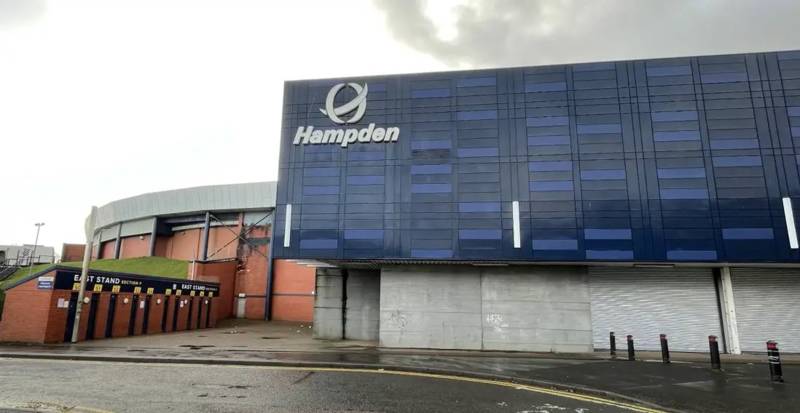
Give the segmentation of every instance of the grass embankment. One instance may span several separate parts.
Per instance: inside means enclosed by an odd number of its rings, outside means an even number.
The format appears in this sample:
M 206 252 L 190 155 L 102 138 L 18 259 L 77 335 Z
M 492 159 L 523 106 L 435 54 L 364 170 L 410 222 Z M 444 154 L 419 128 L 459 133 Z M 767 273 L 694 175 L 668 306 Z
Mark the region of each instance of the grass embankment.
M 188 270 L 188 261 L 176 260 L 160 257 L 141 257 L 120 260 L 108 259 L 93 261 L 90 264 L 90 269 L 113 272 L 130 273 L 165 277 L 179 279 L 186 279 Z M 56 264 L 39 264 L 32 267 L 20 268 L 8 278 L 0 283 L 0 319 L 2 316 L 2 312 L 5 295 L 4 289 L 31 274 L 35 274 L 55 265 Z M 57 265 L 70 267 L 81 268 L 82 262 L 65 262 Z
M 176 260 L 160 257 L 141 257 L 120 260 L 108 259 L 97 260 L 90 263 L 90 269 L 104 271 L 129 273 L 158 276 L 179 279 L 186 279 L 188 271 L 188 261 Z M 0 290 L 31 274 L 35 274 L 55 265 L 53 264 L 41 264 L 36 265 L 31 268 L 27 267 L 19 269 L 8 278 L 0 283 Z M 78 268 L 81 268 L 81 262 L 64 262 L 56 265 Z

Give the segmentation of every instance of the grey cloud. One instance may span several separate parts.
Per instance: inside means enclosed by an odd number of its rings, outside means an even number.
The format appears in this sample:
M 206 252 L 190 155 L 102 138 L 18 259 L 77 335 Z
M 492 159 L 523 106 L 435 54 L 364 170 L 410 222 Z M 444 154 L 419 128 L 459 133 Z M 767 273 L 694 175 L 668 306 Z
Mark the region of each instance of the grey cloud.
M 467 1 L 455 9 L 457 37 L 445 41 L 437 36 L 436 23 L 425 14 L 425 0 L 374 0 L 377 7 L 385 14 L 387 27 L 397 40 L 453 66 L 468 67 L 506 66 L 688 55 L 777 50 L 800 49 L 800 31 L 796 30 L 800 7 L 800 0 L 522 0 Z
M 44 14 L 47 5 L 45 0 L 0 0 L 0 29 L 8 28 L 28 23 L 35 20 Z

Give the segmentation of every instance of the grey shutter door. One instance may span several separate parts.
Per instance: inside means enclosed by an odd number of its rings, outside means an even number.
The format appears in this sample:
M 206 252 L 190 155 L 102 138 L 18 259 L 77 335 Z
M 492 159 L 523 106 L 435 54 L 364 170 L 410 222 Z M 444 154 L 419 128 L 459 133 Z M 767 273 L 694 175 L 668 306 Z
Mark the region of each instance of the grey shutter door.
M 800 352 L 800 270 L 789 269 L 731 268 L 731 274 L 740 344 L 743 351 L 766 352 L 766 341 L 771 339 L 779 342 L 779 350 L 787 352 Z
M 593 341 L 596 349 L 609 349 L 609 331 L 616 332 L 618 353 L 626 351 L 625 335 L 633 335 L 637 350 L 660 350 L 659 334 L 667 334 L 671 351 L 708 351 L 708 335 L 715 335 L 722 339 L 717 293 L 711 269 L 672 269 L 593 267 L 589 271 Z

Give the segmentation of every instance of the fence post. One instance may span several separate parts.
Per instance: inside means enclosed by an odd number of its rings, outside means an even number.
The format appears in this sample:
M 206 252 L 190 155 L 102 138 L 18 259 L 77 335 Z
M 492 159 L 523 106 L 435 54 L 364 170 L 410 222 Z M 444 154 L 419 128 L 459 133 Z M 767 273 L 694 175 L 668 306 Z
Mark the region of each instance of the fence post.
M 782 368 L 778 346 L 778 343 L 770 339 L 767 343 L 767 348 L 768 360 L 770 371 L 770 379 L 772 382 L 776 382 L 780 383 L 784 382 L 782 375 Z
M 717 336 L 711 335 L 709 337 L 708 335 L 710 353 L 711 365 L 713 370 L 720 370 L 721 368 L 720 356 L 719 352 L 719 348 L 717 340 Z
M 634 361 L 635 359 L 635 354 L 633 336 L 631 335 L 627 335 L 627 340 L 628 360 L 630 361 Z
M 670 363 L 670 357 L 669 353 L 668 342 L 666 334 L 660 334 L 661 349 L 662 355 L 662 361 L 665 365 Z

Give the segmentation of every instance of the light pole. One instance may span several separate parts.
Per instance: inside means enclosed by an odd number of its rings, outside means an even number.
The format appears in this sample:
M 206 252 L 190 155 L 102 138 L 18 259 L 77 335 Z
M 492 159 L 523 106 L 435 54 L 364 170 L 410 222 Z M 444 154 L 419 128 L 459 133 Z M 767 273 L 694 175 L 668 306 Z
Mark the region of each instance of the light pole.
M 90 261 L 91 261 L 91 250 L 94 237 L 96 233 L 95 227 L 96 223 L 97 207 L 92 206 L 90 215 L 84 223 L 85 227 L 86 245 L 84 249 L 84 253 L 78 293 L 78 298 L 74 318 L 73 329 L 70 342 L 75 343 L 78 341 L 78 336 L 80 324 L 80 320 L 85 292 Z M 98 242 L 98 252 L 102 243 Z
M 33 261 L 35 256 L 36 251 L 41 227 L 45 225 L 45 223 L 43 222 L 42 222 L 35 223 L 36 228 L 37 226 L 36 236 L 33 248 L 33 250 L 29 259 L 29 270 L 28 274 L 30 277 L 34 263 Z

